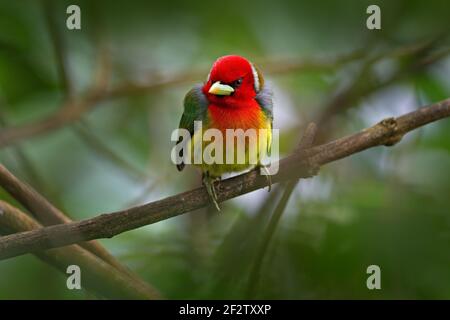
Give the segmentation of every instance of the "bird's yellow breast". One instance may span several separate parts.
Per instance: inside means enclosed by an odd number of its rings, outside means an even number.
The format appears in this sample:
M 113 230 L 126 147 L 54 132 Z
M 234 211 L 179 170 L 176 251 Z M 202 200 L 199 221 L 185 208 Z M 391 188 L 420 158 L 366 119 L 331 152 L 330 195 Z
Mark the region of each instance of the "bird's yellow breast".
M 269 153 L 272 141 L 272 131 L 271 122 L 260 109 L 259 107 L 253 112 L 247 110 L 239 119 L 239 114 L 226 114 L 217 122 L 217 114 L 211 114 L 217 110 L 210 111 L 209 120 L 202 125 L 202 130 L 197 130 L 192 137 L 189 150 L 192 163 L 204 171 L 208 171 L 210 176 L 215 177 L 219 177 L 225 173 L 242 171 L 253 167 L 259 164 L 262 159 Z M 202 152 L 201 163 L 195 163 L 195 157 L 199 158 L 198 152 Z M 220 133 L 221 141 L 215 139 Z M 221 147 L 222 154 L 219 152 Z M 212 163 L 211 164 L 211 160 L 216 160 Z M 198 148 L 201 144 L 201 150 Z M 234 110 L 230 112 L 238 112 Z

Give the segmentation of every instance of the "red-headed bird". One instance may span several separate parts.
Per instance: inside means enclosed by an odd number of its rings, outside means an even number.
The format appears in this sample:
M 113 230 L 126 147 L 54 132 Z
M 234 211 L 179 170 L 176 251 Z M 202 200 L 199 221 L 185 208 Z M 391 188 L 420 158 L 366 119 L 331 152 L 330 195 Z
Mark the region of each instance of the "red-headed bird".
M 202 131 L 212 128 L 220 130 L 223 134 L 224 156 L 225 160 L 226 146 L 226 129 L 253 129 L 266 132 L 266 135 L 258 136 L 258 144 L 245 143 L 246 162 L 242 163 L 231 163 L 227 162 L 208 164 L 204 163 L 198 164 L 193 164 L 201 169 L 203 174 L 203 182 L 213 202 L 218 210 L 217 197 L 214 187 L 214 181 L 220 178 L 224 173 L 241 171 L 255 167 L 255 163 L 249 163 L 248 152 L 255 151 L 257 156 L 256 166 L 265 167 L 259 162 L 265 154 L 270 154 L 272 139 L 271 133 L 273 120 L 271 91 L 265 86 L 262 74 L 254 65 L 244 58 L 236 55 L 229 55 L 218 58 L 213 65 L 205 83 L 197 85 L 186 94 L 184 101 L 184 111 L 178 128 L 187 129 L 191 136 L 191 146 L 189 150 L 193 150 L 193 141 L 203 138 L 203 132 L 195 132 L 194 121 L 202 121 Z M 179 171 L 183 170 L 184 163 L 176 165 Z M 202 140 L 203 148 L 209 143 Z M 270 189 L 270 176 L 266 175 L 268 180 Z

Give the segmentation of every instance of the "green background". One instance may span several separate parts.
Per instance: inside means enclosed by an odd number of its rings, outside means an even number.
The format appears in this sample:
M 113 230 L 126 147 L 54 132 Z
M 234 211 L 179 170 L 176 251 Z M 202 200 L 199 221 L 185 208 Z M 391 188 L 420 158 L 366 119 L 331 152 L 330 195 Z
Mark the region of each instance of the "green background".
M 412 67 L 422 56 L 388 57 L 387 52 L 437 39 L 428 54 L 449 49 L 449 26 L 450 2 L 444 1 L 172 1 L 161 3 L 146 1 L 56 1 L 48 3 L 64 45 L 69 74 L 75 87 L 76 96 L 82 96 L 91 85 L 100 41 L 105 43 L 111 58 L 111 87 L 123 83 L 143 83 L 193 72 L 202 75 L 198 79 L 103 101 L 93 110 L 84 114 L 81 124 L 75 123 L 0 149 L 0 161 L 19 177 L 30 184 L 76 221 L 176 194 L 201 184 L 199 174 L 192 168 L 179 173 L 170 160 L 170 135 L 181 117 L 183 96 L 196 82 L 204 81 L 210 66 L 218 56 L 237 53 L 258 64 L 274 91 L 275 127 L 280 129 L 280 149 L 282 156 L 292 151 L 307 123 L 316 119 L 336 96 L 354 82 L 356 89 L 352 97 L 320 127 L 323 140 L 331 140 L 357 131 L 390 116 L 396 116 L 450 96 L 450 61 L 448 56 L 423 68 Z M 275 188 L 270 194 L 262 190 L 222 203 L 222 212 L 217 213 L 212 207 L 128 232 L 101 242 L 121 261 L 158 289 L 167 298 L 189 299 L 206 298 L 332 299 L 336 298 L 371 299 L 450 299 L 450 121 L 444 120 L 415 131 L 393 148 L 378 147 L 323 167 L 317 177 L 299 182 L 265 253 L 256 292 L 248 297 L 248 281 L 256 250 L 264 233 L 264 227 L 283 188 Z M 0 112 L 8 126 L 30 123 L 56 112 L 62 105 L 64 88 L 59 77 L 54 47 L 45 18 L 44 1 L 0 1 Z M 71 291 L 66 288 L 66 276 L 31 255 L 0 261 L 0 299 L 91 299 L 96 297 L 83 290 Z M 311 68 L 286 72 L 269 72 L 284 62 L 298 59 L 327 61 L 360 50 L 363 58 L 329 68 Z M 82 30 L 65 29 L 66 6 L 77 3 L 81 8 Z M 368 30 L 366 9 L 372 3 L 381 7 L 382 30 Z M 381 290 L 367 290 L 367 267 L 373 263 L 381 268 Z M 357 76 L 367 59 L 381 53 L 383 58 L 369 64 L 362 76 Z M 376 86 L 398 70 L 404 70 L 401 76 L 382 86 Z M 13 201 L 0 189 L 0 199 Z M 267 61 L 275 61 L 270 70 Z

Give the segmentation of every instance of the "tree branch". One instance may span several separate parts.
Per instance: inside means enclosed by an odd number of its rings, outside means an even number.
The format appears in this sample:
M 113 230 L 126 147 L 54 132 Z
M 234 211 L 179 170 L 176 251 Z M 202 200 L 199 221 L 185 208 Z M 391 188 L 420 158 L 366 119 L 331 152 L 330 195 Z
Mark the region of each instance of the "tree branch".
M 158 293 L 144 283 L 132 280 L 125 274 L 121 272 L 88 251 L 77 245 L 71 245 L 64 248 L 58 248 L 36 253 L 40 259 L 53 266 L 65 274 L 66 270 L 69 265 L 77 265 L 81 268 L 83 276 L 83 286 L 105 298 L 116 299 L 156 299 L 160 297 Z M 40 224 L 30 217 L 18 209 L 5 202 L 0 200 L 0 230 L 4 233 L 18 232 L 42 228 Z
M 98 103 L 106 100 L 118 98 L 126 96 L 144 94 L 167 87 L 197 81 L 203 77 L 208 72 L 203 69 L 178 73 L 169 77 L 163 78 L 157 77 L 150 81 L 144 84 L 129 82 L 125 82 L 114 87 L 108 90 L 105 86 L 98 87 L 99 77 L 103 84 L 106 80 L 107 72 L 103 72 L 109 64 L 108 57 L 103 54 L 101 47 L 97 65 L 102 66 L 97 73 L 95 84 L 88 94 L 77 101 L 74 99 L 69 100 L 55 113 L 36 122 L 0 129 L 0 147 L 4 147 L 25 139 L 41 135 L 50 131 L 56 130 L 81 119 L 85 113 L 94 108 Z M 282 62 L 278 61 L 266 61 L 269 73 L 274 74 L 280 74 L 297 71 L 325 69 L 326 70 L 339 66 L 348 62 L 360 58 L 362 52 L 356 52 L 329 60 L 321 59 L 299 60 L 294 60 Z
M 37 220 L 45 226 L 69 223 L 73 221 L 70 218 L 57 208 L 52 205 L 46 198 L 41 195 L 30 186 L 22 182 L 10 172 L 0 163 L 0 185 L 28 210 L 35 216 Z M 123 265 L 102 246 L 96 241 L 80 242 L 81 247 L 89 251 L 127 276 L 137 283 L 141 283 L 142 286 L 151 287 L 147 284 L 134 273 Z M 153 288 L 152 291 L 157 292 Z
M 63 246 L 83 241 L 102 238 L 109 238 L 126 231 L 157 222 L 209 205 L 210 200 L 205 189 L 202 187 L 144 205 L 113 213 L 103 214 L 93 218 L 61 225 L 51 226 L 37 230 L 10 235 L 0 238 L 0 259 L 4 259 L 30 252 L 36 252 L 41 250 Z M 373 126 L 351 135 L 317 146 L 309 148 L 301 152 L 296 152 L 279 161 L 279 172 L 271 178 L 273 183 L 307 177 L 310 170 L 370 148 L 382 145 L 392 145 L 399 141 L 403 135 L 417 128 L 427 124 L 450 116 L 450 98 L 396 118 L 388 118 Z M 266 186 L 267 182 L 264 176 L 258 174 L 258 170 L 254 170 L 217 183 L 216 188 L 219 203 Z
M 292 180 L 288 181 L 281 197 L 276 206 L 263 235 L 259 246 L 257 249 L 249 276 L 247 288 L 247 298 L 251 299 L 255 294 L 258 285 L 265 256 L 271 240 L 274 234 L 280 220 L 285 210 L 290 197 L 298 182 L 295 178 Z M 317 133 L 317 127 L 314 123 L 310 123 L 305 130 L 305 132 L 296 150 L 299 153 L 308 148 L 312 147 Z
M 92 109 L 100 102 L 121 97 L 135 95 L 144 94 L 167 87 L 192 82 L 202 78 L 206 71 L 202 69 L 191 71 L 181 72 L 172 76 L 162 78 L 156 77 L 146 83 L 124 82 L 110 89 L 103 88 L 99 89 L 95 85 L 89 93 L 77 101 L 68 101 L 56 113 L 35 122 L 2 129 L 0 129 L 0 147 L 4 147 L 25 139 L 43 134 L 63 127 L 81 119 L 85 113 Z M 346 63 L 360 59 L 362 56 L 362 51 L 358 51 L 329 60 L 323 59 L 319 59 L 280 61 L 264 61 L 260 64 L 266 68 L 268 74 L 281 74 L 309 70 L 329 70 L 340 66 Z M 430 41 L 425 43 L 415 44 L 397 48 L 389 52 L 378 54 L 368 60 L 375 61 L 384 58 L 401 58 L 414 55 L 433 45 L 435 41 Z M 448 49 L 438 54 L 433 55 L 424 59 L 421 65 L 423 67 L 430 65 L 449 54 Z M 103 54 L 99 54 L 99 61 L 97 64 L 103 66 L 108 64 Z M 100 72 L 104 76 L 108 72 Z

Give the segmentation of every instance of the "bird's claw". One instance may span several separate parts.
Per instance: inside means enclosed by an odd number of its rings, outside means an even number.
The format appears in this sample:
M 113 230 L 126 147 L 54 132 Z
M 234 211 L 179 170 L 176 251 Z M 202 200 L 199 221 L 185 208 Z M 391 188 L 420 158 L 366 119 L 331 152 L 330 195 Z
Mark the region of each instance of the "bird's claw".
M 217 179 L 213 179 L 207 174 L 206 173 L 203 177 L 203 184 L 204 184 L 210 198 L 213 203 L 218 211 L 221 211 L 217 201 L 217 196 L 216 191 L 214 187 L 214 183 L 216 180 Z
M 267 181 L 268 185 L 268 192 L 272 191 L 271 190 L 272 185 L 272 181 L 270 173 L 266 166 L 262 165 L 260 165 L 261 170 L 263 171 Z

